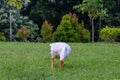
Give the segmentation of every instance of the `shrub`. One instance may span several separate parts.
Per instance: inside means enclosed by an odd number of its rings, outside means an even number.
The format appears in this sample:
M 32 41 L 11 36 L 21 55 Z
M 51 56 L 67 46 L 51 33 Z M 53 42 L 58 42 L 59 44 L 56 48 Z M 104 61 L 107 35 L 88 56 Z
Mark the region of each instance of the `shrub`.
M 0 41 L 5 41 L 6 39 L 4 35 L 4 33 L 0 32 Z
M 52 30 L 53 26 L 51 24 L 50 25 L 46 19 L 42 25 L 41 34 L 42 34 L 42 38 L 43 42 L 48 42 L 52 41 Z
M 100 30 L 100 36 L 101 40 L 103 40 L 107 42 L 115 42 L 120 35 L 120 28 L 112 28 L 108 26 L 106 26 L 106 27 Z
M 75 31 L 74 33 L 74 37 L 76 42 L 81 42 L 81 33 L 80 35 L 81 29 L 80 31 L 81 26 L 79 25 L 78 18 L 75 13 L 71 14 L 73 13 L 68 14 L 70 15 L 70 20 L 71 24 Z
M 82 39 L 81 37 L 82 40 L 80 41 L 85 42 L 90 42 L 90 33 L 87 29 L 83 29 L 82 32 Z
M 64 15 L 62 18 L 62 20 L 60 24 L 57 28 L 56 32 L 54 32 L 53 37 L 54 41 L 58 41 L 67 42 L 75 42 L 75 39 L 74 34 L 75 30 L 74 30 L 70 21 L 70 16 L 67 14 L 68 15 Z
M 80 27 L 80 31 L 81 37 L 80 35 L 81 42 L 85 42 L 83 43 L 87 42 L 90 42 L 90 34 L 89 30 L 85 29 L 84 26 L 84 22 L 82 21 L 80 25 L 79 23 Z
M 29 30 L 24 26 L 23 26 L 18 30 L 17 35 L 17 37 L 20 39 L 22 39 L 22 41 L 27 41 L 27 39 L 30 35 L 30 30 Z
M 75 42 L 74 36 L 74 32 L 75 32 L 72 27 L 70 20 L 70 16 L 68 14 L 64 16 L 63 15 L 62 20 L 60 24 L 57 28 L 58 29 L 54 32 L 53 36 L 53 40 L 56 41 L 69 42 Z
M 62 17 L 62 20 L 60 24 L 57 28 L 58 29 L 54 32 L 53 36 L 53 40 L 56 41 L 71 42 L 89 42 L 90 40 L 90 34 L 88 30 L 84 28 L 84 23 L 83 22 L 80 24 L 79 25 L 78 19 L 76 15 L 77 14 L 73 14 L 69 13 L 71 14 L 67 14 Z
M 70 16 L 67 14 L 63 16 L 62 19 L 61 23 L 60 24 L 57 28 L 57 29 L 53 34 L 53 40 L 56 41 L 69 42 L 75 42 L 75 38 L 74 35 L 75 31 L 73 27 L 72 26 L 71 22 L 70 21 Z

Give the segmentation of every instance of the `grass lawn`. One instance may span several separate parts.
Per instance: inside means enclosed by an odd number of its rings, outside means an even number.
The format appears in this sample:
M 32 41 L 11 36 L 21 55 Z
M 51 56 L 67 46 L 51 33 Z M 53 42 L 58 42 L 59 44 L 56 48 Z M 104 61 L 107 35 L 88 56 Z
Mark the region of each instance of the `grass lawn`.
M 15 42 L 11 43 L 7 42 L 0 42 L 0 80 L 120 80 L 120 43 L 76 43 L 68 43 L 70 44 L 72 48 L 72 52 L 70 56 L 65 60 L 65 63 L 63 69 L 59 69 L 59 60 L 57 59 L 55 59 L 55 66 L 54 70 L 51 70 L 50 68 L 50 64 L 51 56 L 49 52 L 49 43 L 21 43 Z

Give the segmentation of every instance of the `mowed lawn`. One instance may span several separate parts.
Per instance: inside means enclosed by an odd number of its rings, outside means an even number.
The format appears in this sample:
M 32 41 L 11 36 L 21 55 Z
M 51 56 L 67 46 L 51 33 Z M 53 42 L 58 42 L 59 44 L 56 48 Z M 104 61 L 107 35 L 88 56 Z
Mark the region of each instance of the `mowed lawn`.
M 52 71 L 50 68 L 50 64 L 51 57 L 49 47 L 50 49 L 49 43 L 30 43 L 6 42 L 0 42 L 0 80 L 120 80 L 120 43 L 69 43 L 72 49 L 72 53 L 71 54 L 65 61 L 65 63 L 63 69 L 59 69 L 59 60 L 57 59 L 55 59 L 55 67 Z

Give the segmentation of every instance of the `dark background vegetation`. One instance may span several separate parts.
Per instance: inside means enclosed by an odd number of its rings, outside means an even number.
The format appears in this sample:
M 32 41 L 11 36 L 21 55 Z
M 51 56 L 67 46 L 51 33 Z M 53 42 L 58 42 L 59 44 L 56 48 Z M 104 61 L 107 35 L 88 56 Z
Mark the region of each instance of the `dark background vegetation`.
M 26 6 L 25 6 L 20 10 L 19 11 L 20 15 L 18 15 L 18 20 L 22 20 L 21 24 L 18 22 L 14 22 L 18 24 L 20 24 L 16 26 L 26 25 L 28 26 L 27 29 L 30 29 L 29 38 L 30 41 L 38 41 L 37 39 L 39 38 L 40 42 L 42 37 L 41 33 L 41 29 L 42 25 L 43 24 L 46 19 L 50 25 L 51 24 L 53 28 L 53 32 L 56 31 L 57 28 L 61 21 L 63 16 L 70 13 L 75 13 L 78 18 L 78 21 L 80 24 L 82 20 L 84 23 L 84 27 L 90 31 L 91 34 L 91 26 L 87 12 L 84 14 L 78 13 L 74 8 L 73 10 L 73 6 L 77 5 L 82 3 L 83 0 L 31 0 L 31 2 Z M 108 16 L 103 18 L 100 23 L 99 18 L 99 16 L 95 21 L 95 41 L 100 41 L 99 34 L 100 29 L 104 28 L 107 25 L 111 27 L 115 27 L 119 28 L 120 26 L 120 1 L 118 0 L 103 0 L 103 8 L 107 8 L 107 14 Z M 5 33 L 0 35 L 5 35 L 7 41 L 8 39 L 9 41 L 9 24 L 9 20 L 5 22 L 4 22 L 0 21 L 0 32 Z M 14 27 L 16 30 L 16 32 L 14 31 L 13 30 L 14 38 L 13 40 L 17 40 L 20 41 L 24 39 L 19 39 L 20 36 L 16 35 L 17 33 L 17 30 L 21 28 L 19 27 Z M 0 5 L 0 8 L 2 8 L 6 9 L 4 5 L 7 5 L 6 4 L 2 5 Z M 27 21 L 26 20 L 26 18 L 19 19 L 21 15 L 23 17 L 27 16 Z M 32 21 L 32 26 L 27 23 L 28 21 Z M 8 13 L 6 10 L 4 13 Z M 0 4 L 3 4 L 2 1 Z M 1 16 L 3 14 L 1 13 L 0 13 Z M 13 26 L 15 26 L 14 24 L 13 22 Z M 28 35 L 28 32 L 27 34 L 24 35 Z M 7 14 L 8 16 L 10 15 L 8 14 Z M 3 25 L 3 22 L 5 23 Z M 15 32 L 16 34 L 14 34 Z M 25 22 L 26 21 L 26 24 Z M 36 25 L 38 26 L 35 26 Z

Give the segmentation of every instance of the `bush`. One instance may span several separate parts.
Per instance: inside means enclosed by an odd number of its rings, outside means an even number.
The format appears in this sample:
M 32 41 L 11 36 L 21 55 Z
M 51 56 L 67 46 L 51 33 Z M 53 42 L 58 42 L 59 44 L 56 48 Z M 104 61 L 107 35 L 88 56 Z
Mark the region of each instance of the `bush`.
M 17 34 L 17 38 L 22 39 L 22 41 L 27 41 L 27 39 L 30 35 L 30 30 L 29 30 L 24 26 L 23 26 L 18 30 Z
M 80 25 L 79 23 L 80 27 L 80 31 L 81 37 L 80 35 L 81 42 L 85 42 L 83 43 L 87 42 L 90 42 L 90 32 L 86 29 L 84 27 L 84 22 L 82 21 Z
M 0 32 L 0 41 L 5 41 L 6 39 L 4 35 L 4 33 Z
M 42 36 L 42 41 L 44 42 L 48 42 L 52 41 L 52 30 L 53 26 L 50 24 L 49 24 L 47 20 L 45 20 L 42 26 L 41 32 Z
M 90 42 L 90 33 L 87 29 L 83 29 L 82 32 L 82 39 L 81 37 L 82 40 L 80 41 L 85 42 Z
M 53 39 L 54 41 L 67 42 L 75 42 L 75 36 L 74 38 L 75 34 L 74 36 L 75 31 L 73 27 L 72 26 L 71 22 L 70 21 L 70 17 L 67 13 L 67 15 L 64 15 L 62 18 L 62 20 L 60 24 L 57 28 L 57 29 L 53 34 Z
M 101 40 L 103 40 L 107 42 L 115 42 L 120 35 L 120 28 L 112 28 L 108 26 L 106 26 L 106 27 L 100 30 L 100 36 Z
M 81 25 L 79 25 L 78 19 L 75 13 L 72 14 L 72 13 L 69 14 L 70 17 L 70 21 L 72 26 L 75 31 L 74 33 L 74 37 L 76 42 L 81 42 L 81 33 L 80 35 L 81 29 L 80 31 Z
M 55 41 L 70 42 L 90 42 L 90 34 L 88 30 L 84 28 L 84 24 L 83 21 L 80 25 L 78 22 L 78 19 L 76 15 L 77 14 L 73 14 L 69 13 L 71 14 L 67 14 L 62 17 L 62 20 L 60 24 L 57 28 L 58 29 L 54 32 L 53 36 L 53 40 Z

